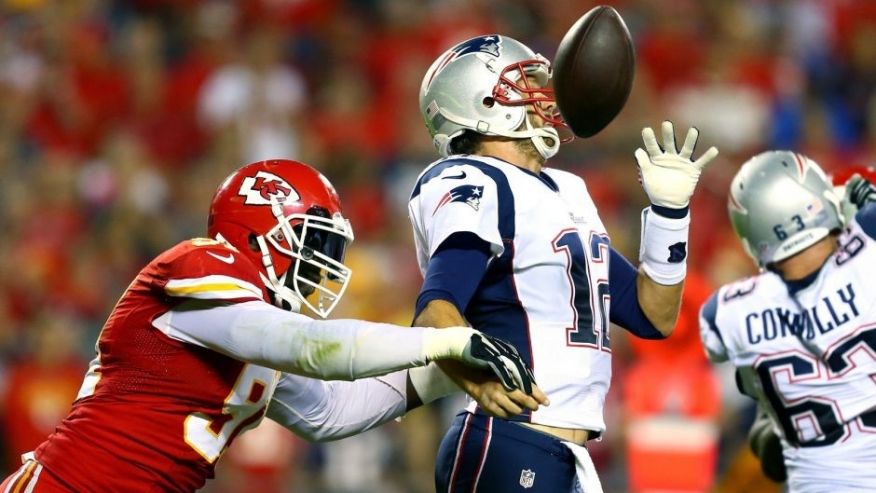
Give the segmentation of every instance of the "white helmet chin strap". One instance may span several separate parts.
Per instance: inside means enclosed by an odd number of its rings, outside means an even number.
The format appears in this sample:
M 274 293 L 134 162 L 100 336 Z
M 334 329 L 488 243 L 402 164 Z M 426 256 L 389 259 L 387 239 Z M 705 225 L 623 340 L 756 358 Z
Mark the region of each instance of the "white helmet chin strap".
M 259 272 L 262 282 L 274 293 L 274 304 L 280 308 L 285 309 L 297 313 L 301 311 L 302 301 L 299 295 L 294 291 L 285 285 L 285 280 L 288 273 L 284 273 L 279 279 L 276 275 L 267 244 L 263 236 L 260 235 L 255 238 L 262 254 L 262 260 L 267 276 L 263 273 Z M 290 306 L 287 308 L 283 306 L 284 300 Z
M 527 125 L 531 129 L 526 133 L 531 133 L 530 138 L 539 154 L 546 160 L 556 155 L 560 147 L 560 139 L 557 130 L 552 127 L 544 127 L 535 129 L 531 128 L 531 124 L 527 118 Z
M 541 156 L 546 160 L 556 155 L 560 147 L 561 140 L 556 129 L 552 127 L 533 128 L 529 117 L 524 117 L 526 129 L 522 130 L 511 130 L 493 129 L 485 122 L 466 118 L 448 113 L 443 109 L 439 109 L 440 113 L 449 120 L 457 124 L 485 135 L 494 135 L 518 139 L 529 138 Z M 435 134 L 433 141 L 440 155 L 445 158 L 451 154 L 450 145 L 453 138 L 462 133 L 463 129 L 451 137 L 444 134 Z
M 344 219 L 338 212 L 335 217 L 327 218 L 297 214 L 284 217 L 281 208 L 275 204 L 273 208 L 279 224 L 264 235 L 256 236 L 262 258 L 265 273 L 260 273 L 261 280 L 274 296 L 274 304 L 281 308 L 297 312 L 304 306 L 320 317 L 327 318 L 329 314 L 337 305 L 347 288 L 352 272 L 342 261 L 334 258 L 324 252 L 305 247 L 304 240 L 310 230 L 319 230 L 340 236 L 348 243 L 353 240 L 353 232 L 348 220 Z M 291 268 L 278 277 L 273 262 L 269 243 L 273 246 L 275 251 L 292 259 Z M 318 279 L 312 279 L 301 270 L 303 265 L 320 274 Z M 302 225 L 300 234 L 295 232 L 290 223 L 291 219 L 300 220 Z M 309 293 L 316 293 L 315 303 L 308 299 Z M 331 287 L 323 284 L 326 280 L 332 283 Z M 278 236 L 288 242 L 282 244 Z
M 302 303 L 296 293 L 292 290 L 284 285 L 286 274 L 277 279 L 272 268 L 268 274 L 276 280 L 272 280 L 260 272 L 261 279 L 272 291 L 274 295 L 274 304 L 280 308 L 289 311 L 297 313 L 301 312 Z M 287 303 L 284 306 L 283 302 Z

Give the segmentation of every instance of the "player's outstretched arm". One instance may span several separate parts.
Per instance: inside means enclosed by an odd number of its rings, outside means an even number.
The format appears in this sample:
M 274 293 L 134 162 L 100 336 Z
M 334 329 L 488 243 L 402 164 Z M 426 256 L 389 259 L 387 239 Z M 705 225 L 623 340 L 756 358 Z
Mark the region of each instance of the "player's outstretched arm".
M 366 431 L 401 416 L 413 408 L 461 390 L 432 362 L 426 366 L 395 372 L 379 377 L 366 378 L 353 381 L 326 381 L 285 373 L 281 377 L 267 410 L 267 416 L 307 440 L 317 442 L 337 440 Z
M 532 389 L 532 373 L 514 348 L 468 327 L 453 327 L 441 330 L 421 327 L 410 328 L 355 320 L 316 320 L 280 309 L 261 301 L 207 307 L 185 303 L 156 319 L 152 324 L 172 338 L 205 347 L 237 359 L 295 374 L 329 380 L 346 380 L 386 374 L 398 370 L 424 365 L 433 360 L 452 359 L 471 367 L 490 370 L 507 388 Z
M 663 142 L 661 147 L 653 130 L 647 126 L 642 133 L 645 149 L 636 149 L 635 156 L 638 164 L 641 183 L 652 204 L 643 211 L 640 251 L 640 275 L 636 278 L 639 304 L 648 318 L 662 334 L 669 335 L 674 328 L 678 315 L 686 270 L 688 231 L 690 219 L 689 210 L 690 199 L 696 187 L 702 169 L 717 156 L 718 150 L 713 146 L 694 161 L 693 154 L 698 138 L 698 130 L 694 128 L 689 129 L 681 149 L 677 150 L 672 122 L 664 121 L 661 127 Z
M 532 392 L 524 392 L 518 389 L 509 389 L 489 373 L 470 368 L 453 361 L 441 361 L 438 366 L 464 391 L 472 397 L 484 411 L 496 417 L 507 418 L 521 413 L 524 409 L 537 410 L 540 404 L 549 405 L 549 399 L 533 382 Z M 465 320 L 453 304 L 445 300 L 436 299 L 429 302 L 414 321 L 415 325 L 427 324 L 437 327 L 451 327 L 464 324 Z

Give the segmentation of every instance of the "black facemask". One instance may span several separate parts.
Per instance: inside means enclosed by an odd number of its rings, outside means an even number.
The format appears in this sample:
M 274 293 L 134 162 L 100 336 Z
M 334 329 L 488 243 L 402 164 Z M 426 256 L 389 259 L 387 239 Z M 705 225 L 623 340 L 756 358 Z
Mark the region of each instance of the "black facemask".
M 343 264 L 347 243 L 346 238 L 337 233 L 311 227 L 309 227 L 303 240 L 303 245 L 298 252 L 303 260 L 298 260 L 290 266 L 284 285 L 294 290 L 294 269 L 298 262 L 298 275 L 318 285 L 323 279 L 322 269 L 318 266 L 305 261 L 314 257 L 316 252 Z M 327 211 L 321 208 L 310 208 L 308 214 L 329 218 Z M 299 291 L 305 296 L 312 294 L 315 288 L 302 283 L 299 287 Z M 296 235 L 301 236 L 303 229 L 303 225 L 298 225 L 293 228 Z M 329 280 L 338 281 L 337 276 L 327 272 L 326 276 Z

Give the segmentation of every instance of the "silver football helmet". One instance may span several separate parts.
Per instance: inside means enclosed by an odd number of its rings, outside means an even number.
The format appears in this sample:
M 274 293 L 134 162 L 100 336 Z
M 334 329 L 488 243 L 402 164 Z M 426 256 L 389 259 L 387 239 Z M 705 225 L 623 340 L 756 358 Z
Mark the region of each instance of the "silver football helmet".
M 762 268 L 772 263 L 786 259 L 812 245 L 843 225 L 838 198 L 830 181 L 818 164 L 803 155 L 787 151 L 768 151 L 755 156 L 744 163 L 732 181 L 728 202 L 728 210 L 734 230 L 748 252 Z
M 545 88 L 551 76 L 550 62 L 523 44 L 507 36 L 489 35 L 476 37 L 462 42 L 447 51 L 437 58 L 427 72 L 422 82 L 419 98 L 420 109 L 438 152 L 444 157 L 450 155 L 450 142 L 466 130 L 488 135 L 531 139 L 541 156 L 547 159 L 556 154 L 561 143 L 556 127 L 565 125 L 556 108 L 552 89 Z M 535 129 L 526 114 L 530 107 L 546 122 L 546 126 Z M 532 84 L 526 76 L 532 77 L 538 84 Z

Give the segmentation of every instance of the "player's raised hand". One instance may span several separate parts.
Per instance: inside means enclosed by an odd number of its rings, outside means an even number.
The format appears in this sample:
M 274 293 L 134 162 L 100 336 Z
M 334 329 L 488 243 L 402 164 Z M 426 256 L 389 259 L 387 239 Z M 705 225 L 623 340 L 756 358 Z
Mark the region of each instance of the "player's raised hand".
M 688 206 L 702 170 L 705 166 L 718 155 L 718 150 L 714 146 L 708 149 L 704 154 L 694 161 L 692 157 L 698 137 L 698 130 L 693 127 L 689 129 L 680 152 L 677 150 L 673 125 L 670 121 L 664 121 L 662 127 L 663 147 L 659 144 L 654 131 L 649 127 L 644 128 L 642 132 L 645 150 L 638 148 L 635 153 L 638 164 L 641 182 L 652 204 L 673 209 L 682 209 Z

